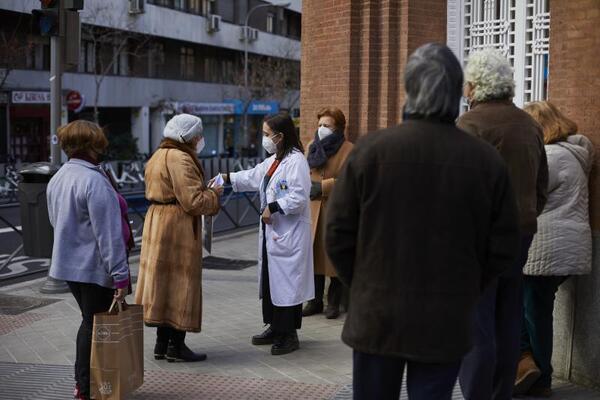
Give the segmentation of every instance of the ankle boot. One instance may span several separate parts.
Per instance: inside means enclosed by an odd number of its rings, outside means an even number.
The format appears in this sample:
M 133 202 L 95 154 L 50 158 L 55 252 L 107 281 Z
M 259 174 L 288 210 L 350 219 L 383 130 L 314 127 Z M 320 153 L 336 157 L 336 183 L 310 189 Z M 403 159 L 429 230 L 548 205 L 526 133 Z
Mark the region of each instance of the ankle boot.
M 306 305 L 302 311 L 302 315 L 306 317 L 309 316 L 322 313 L 323 311 L 323 303 L 322 301 L 314 300 L 310 300 Z
M 340 313 L 340 304 L 342 296 L 343 286 L 341 282 L 337 278 L 333 277 L 330 280 L 330 284 L 328 289 L 327 298 L 327 306 L 325 312 L 327 319 L 335 319 L 339 317 Z
M 277 336 L 274 344 L 271 349 L 271 355 L 283 355 L 291 353 L 299 349 L 299 341 L 296 330 L 292 333 L 283 334 Z
M 339 305 L 335 304 L 328 304 L 325 310 L 325 315 L 327 319 L 336 319 L 339 317 L 340 313 Z
M 521 395 L 526 394 L 539 378 L 542 375 L 534 360 L 531 352 L 524 352 L 522 355 L 518 365 L 517 375 L 513 392 L 516 395 Z
M 252 337 L 252 344 L 255 345 L 265 345 L 274 344 L 275 334 L 270 325 L 263 333 L 256 335 Z
M 154 349 L 154 356 L 155 360 L 161 360 L 165 359 L 168 348 L 168 341 L 166 342 L 162 342 L 157 340 Z
M 203 361 L 207 359 L 207 355 L 202 353 L 195 353 L 188 348 L 184 341 L 179 343 L 170 343 L 166 354 L 166 358 L 168 362 L 196 362 Z

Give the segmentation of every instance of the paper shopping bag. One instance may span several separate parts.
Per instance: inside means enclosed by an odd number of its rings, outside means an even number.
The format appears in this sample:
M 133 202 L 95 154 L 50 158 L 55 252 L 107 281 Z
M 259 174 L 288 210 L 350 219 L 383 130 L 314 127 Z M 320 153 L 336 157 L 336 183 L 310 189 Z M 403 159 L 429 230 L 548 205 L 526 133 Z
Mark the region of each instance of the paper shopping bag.
M 143 336 L 142 305 L 118 305 L 114 302 L 108 312 L 96 314 L 94 320 L 91 355 L 90 386 L 92 398 L 106 400 L 120 400 L 141 386 L 143 382 Z

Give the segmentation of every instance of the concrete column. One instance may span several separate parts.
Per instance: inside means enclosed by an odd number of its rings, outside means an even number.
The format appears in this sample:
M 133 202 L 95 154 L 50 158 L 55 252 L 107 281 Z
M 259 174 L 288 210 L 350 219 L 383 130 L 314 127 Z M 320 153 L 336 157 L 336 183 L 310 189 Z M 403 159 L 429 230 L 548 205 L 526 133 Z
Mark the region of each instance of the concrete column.
M 132 109 L 131 118 L 132 134 L 137 140 L 138 149 L 140 153 L 151 153 L 150 120 L 150 114 L 149 107 L 145 106 L 143 107 Z
M 556 302 L 555 319 L 555 349 L 553 362 L 557 375 L 583 385 L 600 387 L 600 306 L 600 120 L 597 116 L 600 109 L 600 70 L 597 53 L 593 49 L 600 49 L 600 2 L 593 0 L 551 0 L 550 5 L 551 24 L 550 31 L 549 100 L 558 106 L 564 113 L 578 124 L 579 132 L 585 135 L 595 144 L 596 150 L 595 162 L 590 183 L 590 208 L 593 233 L 593 270 L 591 275 L 574 278 L 560 289 Z
M 394 125 L 400 122 L 404 100 L 402 81 L 404 65 L 409 54 L 422 44 L 433 41 L 444 43 L 446 36 L 446 0 L 304 0 L 303 5 L 302 32 L 301 135 L 305 141 L 309 139 L 316 127 L 316 113 L 322 106 L 338 106 L 346 115 L 348 121 L 347 134 L 350 140 L 374 130 Z
M 158 147 L 163 138 L 164 129 L 166 125 L 165 118 L 160 108 L 152 109 L 150 114 L 151 128 L 150 139 L 151 137 L 150 148 L 150 152 L 154 152 Z

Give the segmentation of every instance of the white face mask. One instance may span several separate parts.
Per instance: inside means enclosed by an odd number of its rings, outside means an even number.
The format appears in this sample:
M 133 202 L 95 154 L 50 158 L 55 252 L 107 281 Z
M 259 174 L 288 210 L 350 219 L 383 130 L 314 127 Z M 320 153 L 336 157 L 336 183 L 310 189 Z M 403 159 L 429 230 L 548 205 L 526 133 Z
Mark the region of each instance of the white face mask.
M 333 130 L 327 127 L 323 126 L 322 126 L 318 128 L 318 135 L 320 140 L 322 140 L 329 136 L 333 134 L 334 132 Z
M 205 147 L 205 139 L 203 136 L 198 142 L 196 146 L 196 151 L 198 154 L 202 152 L 202 151 Z
M 277 146 L 274 142 L 272 138 L 265 136 L 263 136 L 262 141 L 262 145 L 265 150 L 266 151 L 270 154 L 275 154 L 277 151 Z

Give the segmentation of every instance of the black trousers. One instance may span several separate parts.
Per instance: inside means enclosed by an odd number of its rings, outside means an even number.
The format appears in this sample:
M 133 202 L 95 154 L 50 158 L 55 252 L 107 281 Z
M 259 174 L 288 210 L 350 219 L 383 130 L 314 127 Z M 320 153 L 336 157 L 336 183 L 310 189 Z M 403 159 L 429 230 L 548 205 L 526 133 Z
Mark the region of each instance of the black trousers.
M 473 347 L 469 353 L 464 357 L 459 377 L 462 391 L 466 400 L 478 400 L 482 399 L 497 400 L 512 400 L 512 394 L 517 372 L 518 361 L 520 356 L 520 346 L 523 304 L 523 268 L 526 263 L 532 236 L 522 236 L 519 256 L 511 270 L 501 276 L 485 289 L 475 310 L 474 321 Z
M 183 343 L 185 339 L 186 335 L 186 331 L 181 331 L 176 329 L 169 326 L 158 326 L 157 329 L 157 343 L 163 343 L 165 344 L 170 343 L 176 345 Z
M 456 383 L 461 361 L 445 364 L 421 363 L 407 360 L 402 358 L 375 355 L 359 352 L 355 350 L 353 356 L 353 392 L 354 400 L 399 400 L 404 370 L 407 369 L 407 382 L 408 396 L 410 400 L 451 400 L 453 389 Z
M 340 305 L 342 299 L 343 291 L 343 285 L 339 279 L 335 277 L 330 277 L 330 283 L 327 294 L 327 301 L 328 305 L 336 307 Z M 325 275 L 314 275 L 315 289 L 315 301 L 322 303 L 323 301 L 325 285 Z
M 270 325 L 273 330 L 278 334 L 285 334 L 292 333 L 301 328 L 302 316 L 302 304 L 291 306 L 282 307 L 274 305 L 272 302 L 270 289 L 266 240 L 263 234 L 261 282 L 262 290 L 262 306 L 263 322 Z M 263 232 L 266 230 L 263 222 Z
M 70 289 L 80 308 L 82 315 L 82 322 L 78 331 L 76 345 L 75 378 L 81 393 L 89 398 L 90 390 L 90 362 L 94 314 L 108 311 L 113 300 L 114 290 L 94 284 L 77 282 L 67 282 Z

